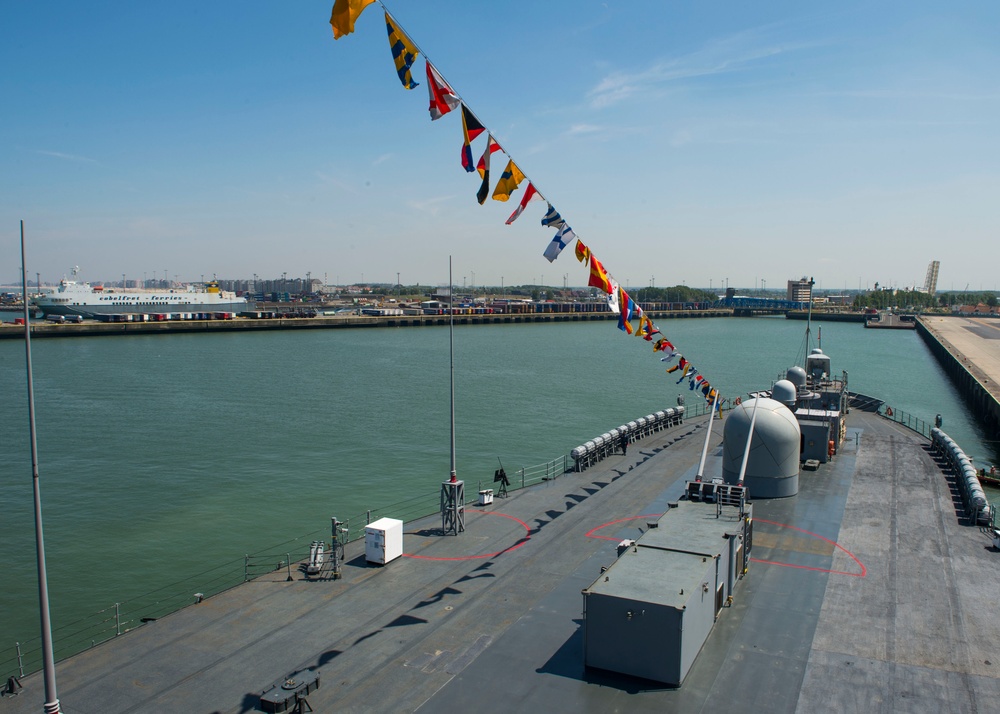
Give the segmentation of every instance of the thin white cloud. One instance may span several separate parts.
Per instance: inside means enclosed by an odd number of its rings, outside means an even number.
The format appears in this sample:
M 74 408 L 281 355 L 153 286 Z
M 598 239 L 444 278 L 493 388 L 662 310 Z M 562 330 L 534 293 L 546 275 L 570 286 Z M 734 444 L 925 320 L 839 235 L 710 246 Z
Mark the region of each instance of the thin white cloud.
M 575 124 L 570 126 L 566 133 L 571 136 L 585 134 L 590 134 L 602 131 L 602 127 L 596 125 L 586 124 Z
M 685 129 L 674 131 L 670 139 L 670 145 L 675 148 L 679 148 L 692 142 L 693 138 L 691 131 Z
M 851 90 L 814 92 L 804 96 L 823 97 L 842 97 L 884 99 L 925 99 L 955 101 L 973 101 L 996 100 L 1000 97 L 999 93 L 966 94 L 943 91 L 922 91 L 891 89 L 874 89 Z
M 377 166 L 395 157 L 394 153 L 386 153 L 379 156 L 372 161 L 372 166 Z
M 92 163 L 96 164 L 100 162 L 95 159 L 83 156 L 54 151 L 42 150 L 36 150 L 35 153 L 63 160 L 77 162 Z
M 407 206 L 415 210 L 432 215 L 437 215 L 441 208 L 441 204 L 452 200 L 454 196 L 442 196 L 422 200 L 420 201 L 411 199 L 406 202 Z
M 317 178 L 324 184 L 332 186 L 340 190 L 356 194 L 361 193 L 356 182 L 349 182 L 339 177 L 328 174 L 322 171 L 316 171 Z
M 743 70 L 756 63 L 789 51 L 801 49 L 803 45 L 782 44 L 765 41 L 763 29 L 754 29 L 712 41 L 700 49 L 683 56 L 659 60 L 646 69 L 632 72 L 618 71 L 609 74 L 596 85 L 587 95 L 593 108 L 606 107 L 663 84 L 680 80 Z

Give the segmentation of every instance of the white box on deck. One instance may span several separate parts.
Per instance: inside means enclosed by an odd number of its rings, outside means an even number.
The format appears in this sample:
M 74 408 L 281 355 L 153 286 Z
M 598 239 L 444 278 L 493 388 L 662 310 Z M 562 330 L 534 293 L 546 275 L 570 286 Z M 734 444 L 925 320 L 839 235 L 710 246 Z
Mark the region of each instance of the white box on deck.
M 366 561 L 383 565 L 401 556 L 403 551 L 403 521 L 390 518 L 382 518 L 366 526 L 365 532 L 365 545 Z

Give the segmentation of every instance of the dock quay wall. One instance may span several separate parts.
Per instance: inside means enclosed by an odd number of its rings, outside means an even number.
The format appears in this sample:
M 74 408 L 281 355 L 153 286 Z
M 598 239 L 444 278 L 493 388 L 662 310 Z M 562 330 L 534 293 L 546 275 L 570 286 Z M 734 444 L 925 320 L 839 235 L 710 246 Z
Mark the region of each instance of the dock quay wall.
M 284 330 L 438 326 L 447 326 L 451 318 L 447 315 L 383 316 L 351 315 L 350 316 L 289 318 L 285 317 L 265 318 L 236 318 L 225 320 L 206 320 L 110 323 L 91 321 L 75 324 L 58 324 L 39 321 L 31 323 L 31 337 L 55 337 L 217 332 Z M 609 312 L 594 313 L 491 314 L 454 316 L 455 325 L 519 324 L 617 320 L 619 315 Z M 646 313 L 654 320 L 689 318 L 729 317 L 733 314 L 731 309 L 704 310 L 652 311 Z M 23 339 L 23 326 L 5 323 L 0 329 L 0 339 Z
M 858 312 L 828 312 L 817 310 L 813 310 L 811 317 L 811 321 L 827 321 L 848 322 L 865 323 L 865 314 Z M 786 313 L 786 319 L 806 320 L 810 318 L 808 311 L 804 310 L 791 310 Z
M 916 329 L 935 357 L 958 388 L 975 415 L 979 419 L 988 439 L 1000 441 L 1000 404 L 998 400 L 997 385 L 989 380 L 986 375 L 957 348 L 948 341 L 928 327 L 924 318 L 919 318 Z

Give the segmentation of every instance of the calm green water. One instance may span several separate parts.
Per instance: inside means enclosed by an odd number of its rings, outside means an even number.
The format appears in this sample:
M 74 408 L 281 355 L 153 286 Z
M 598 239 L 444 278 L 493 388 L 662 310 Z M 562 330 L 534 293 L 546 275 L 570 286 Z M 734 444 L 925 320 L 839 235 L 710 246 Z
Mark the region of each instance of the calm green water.
M 242 576 L 244 553 L 265 552 L 271 566 L 289 550 L 300 559 L 312 538 L 329 537 L 329 517 L 350 518 L 357 534 L 367 508 L 392 517 L 411 507 L 433 511 L 440 482 L 449 475 L 448 328 L 426 327 L 239 334 L 171 335 L 36 340 L 32 342 L 46 544 L 57 655 L 66 654 L 73 638 L 103 639 L 87 630 L 91 613 L 156 590 L 159 603 L 188 603 L 195 591 L 212 592 Z M 676 385 L 645 341 L 623 335 L 609 322 L 457 327 L 455 349 L 457 472 L 470 489 L 491 480 L 499 456 L 509 473 L 561 456 L 578 444 L 631 419 L 674 405 L 679 393 L 695 404 L 695 393 Z M 859 324 L 823 323 L 820 337 L 836 373 L 848 370 L 850 389 L 886 399 L 893 406 L 930 422 L 940 412 L 946 430 L 979 464 L 996 461 L 949 381 L 915 332 L 865 331 Z M 0 542 L 5 563 L 0 593 L 0 674 L 6 677 L 15 642 L 36 640 L 38 627 L 23 343 L 0 342 L 2 440 Z M 781 318 L 721 319 L 664 321 L 663 331 L 724 396 L 768 386 L 803 354 L 805 323 Z

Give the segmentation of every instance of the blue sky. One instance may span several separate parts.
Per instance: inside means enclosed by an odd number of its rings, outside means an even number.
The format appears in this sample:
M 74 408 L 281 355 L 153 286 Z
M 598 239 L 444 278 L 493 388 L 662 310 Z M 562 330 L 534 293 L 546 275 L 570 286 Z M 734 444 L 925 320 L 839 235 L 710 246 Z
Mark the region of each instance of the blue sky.
M 386 0 L 390 11 L 540 190 L 623 285 L 782 286 L 789 279 L 811 274 L 822 289 L 922 285 L 928 261 L 941 260 L 940 289 L 992 289 L 998 286 L 1000 166 L 1000 4 L 993 2 L 769 3 L 553 0 L 535 4 Z M 18 279 L 18 220 L 27 223 L 29 270 L 52 282 L 78 264 L 85 279 L 172 277 L 325 277 L 330 282 L 446 283 L 449 254 L 458 284 L 586 284 L 587 272 L 568 251 L 552 264 L 541 256 L 553 232 L 538 225 L 545 203 L 532 203 L 512 227 L 503 223 L 517 203 L 475 202 L 479 179 L 460 167 L 461 121 L 457 111 L 431 123 L 422 58 L 414 68 L 419 87 L 406 92 L 394 74 L 380 5 L 365 9 L 353 34 L 334 42 L 328 21 L 332 2 L 217 2 L 12 3 L 0 28 L 0 283 Z M 494 177 L 505 161 L 494 157 Z

